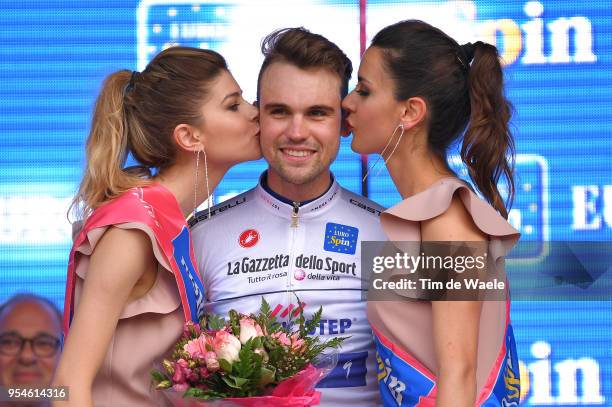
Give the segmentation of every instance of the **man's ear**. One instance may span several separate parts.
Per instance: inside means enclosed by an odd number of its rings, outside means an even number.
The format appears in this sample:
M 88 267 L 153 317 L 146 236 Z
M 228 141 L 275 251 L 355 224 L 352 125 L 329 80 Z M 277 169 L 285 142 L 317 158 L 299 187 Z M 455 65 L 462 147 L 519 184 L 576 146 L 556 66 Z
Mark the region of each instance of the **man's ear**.
M 427 105 L 424 99 L 420 97 L 413 97 L 408 99 L 402 103 L 403 107 L 401 116 L 400 121 L 403 125 L 405 129 L 409 129 L 419 124 L 425 120 L 427 113 Z
M 175 127 L 173 134 L 173 137 L 178 147 L 186 151 L 195 152 L 203 149 L 204 143 L 204 139 L 203 134 L 192 126 L 185 124 L 180 124 Z
M 342 109 L 341 110 L 341 124 L 340 135 L 343 137 L 348 137 L 350 133 L 350 131 L 348 127 L 348 122 L 347 124 L 346 118 L 348 114 L 346 110 Z

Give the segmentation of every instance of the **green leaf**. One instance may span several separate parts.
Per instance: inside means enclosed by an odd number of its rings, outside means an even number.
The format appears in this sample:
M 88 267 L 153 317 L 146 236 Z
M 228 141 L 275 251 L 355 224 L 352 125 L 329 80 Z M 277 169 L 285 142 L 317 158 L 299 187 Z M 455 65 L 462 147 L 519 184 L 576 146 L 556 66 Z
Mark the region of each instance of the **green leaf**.
M 210 330 L 214 330 L 215 331 L 220 330 L 224 328 L 226 324 L 226 322 L 224 318 L 218 315 L 209 315 L 208 318 L 208 326 Z
M 232 309 L 232 310 L 229 311 L 229 323 L 231 332 L 234 336 L 239 337 L 240 333 L 239 323 L 240 319 L 240 314 L 236 311 Z
M 305 333 L 311 332 L 317 328 L 320 324 L 320 322 L 322 315 L 322 307 L 318 307 L 320 308 L 313 314 L 311 318 L 305 325 L 304 329 Z M 302 338 L 306 336 L 301 334 Z
M 222 377 L 222 379 L 229 387 L 237 389 L 242 389 L 243 385 L 249 380 L 243 378 L 232 376 L 234 375 L 228 375 L 230 376 L 226 376 Z
M 153 371 L 149 374 L 151 375 L 151 379 L 155 382 L 158 383 L 163 381 L 166 380 L 166 376 L 160 372 L 158 371 Z
M 260 378 L 258 384 L 260 387 L 264 387 L 269 384 L 274 382 L 275 380 L 276 369 L 274 367 L 270 366 L 268 367 L 262 367 L 260 370 Z
M 231 373 L 232 371 L 232 365 L 230 362 L 225 359 L 219 359 L 219 364 L 221 369 L 224 371 L 228 373 Z
M 260 312 L 268 317 L 271 313 L 271 308 L 269 304 L 262 295 L 262 303 L 260 308 Z
M 206 392 L 206 390 L 193 387 L 191 387 L 185 392 L 183 397 L 192 397 L 201 398 L 205 396 Z
M 172 387 L 172 384 L 170 380 L 162 380 L 164 381 L 160 381 L 155 387 L 155 389 L 160 390 L 168 389 L 168 388 Z
M 251 348 L 252 349 L 257 349 L 263 347 L 263 337 L 259 336 L 261 337 L 254 337 L 248 340 L 251 341 L 252 341 Z

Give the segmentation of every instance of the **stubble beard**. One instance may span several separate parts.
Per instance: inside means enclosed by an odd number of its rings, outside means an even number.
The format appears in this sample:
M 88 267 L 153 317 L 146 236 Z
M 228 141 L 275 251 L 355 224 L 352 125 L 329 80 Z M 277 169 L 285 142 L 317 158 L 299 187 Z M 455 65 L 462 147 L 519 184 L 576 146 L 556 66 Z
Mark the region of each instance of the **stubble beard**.
M 318 157 L 312 164 L 303 167 L 286 165 L 277 157 L 274 161 L 271 160 L 269 164 L 271 168 L 276 172 L 283 181 L 295 185 L 302 185 L 307 184 L 317 179 L 318 176 L 325 171 L 327 167 L 326 168 Z

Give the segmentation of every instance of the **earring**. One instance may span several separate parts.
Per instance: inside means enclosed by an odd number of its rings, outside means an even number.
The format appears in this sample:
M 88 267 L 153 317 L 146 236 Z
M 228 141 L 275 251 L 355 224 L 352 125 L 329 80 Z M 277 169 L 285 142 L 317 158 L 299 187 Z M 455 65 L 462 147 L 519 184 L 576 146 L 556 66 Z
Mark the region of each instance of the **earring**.
M 401 128 L 401 132 L 397 142 L 396 143 L 390 154 L 384 162 L 385 164 L 386 165 L 389 160 L 394 152 L 395 152 L 404 134 L 404 128 L 402 124 L 400 124 L 399 127 Z M 380 170 L 379 171 L 380 173 Z
M 198 180 L 199 168 L 200 150 L 194 152 L 196 155 L 196 163 L 195 174 L 194 191 L 193 212 L 193 216 L 195 219 L 197 207 L 197 200 Z
M 399 128 L 401 131 L 400 136 L 391 153 L 388 158 L 384 162 L 386 166 L 386 162 L 387 163 L 391 156 L 395 151 L 404 133 L 404 126 L 400 123 L 394 130 L 392 134 L 388 140 L 386 145 L 381 152 L 379 156 L 373 165 L 369 167 L 365 175 L 362 180 L 362 182 L 366 180 L 371 171 L 376 167 L 381 157 L 383 157 L 385 152 L 389 146 L 397 131 Z M 375 178 L 379 174 L 382 169 L 381 166 L 374 176 Z
M 211 217 L 211 201 L 215 198 L 210 194 L 209 183 L 208 169 L 207 162 L 207 157 L 206 153 L 205 148 L 203 148 L 204 158 L 205 173 L 205 177 L 207 193 L 207 197 L 208 219 L 212 218 Z

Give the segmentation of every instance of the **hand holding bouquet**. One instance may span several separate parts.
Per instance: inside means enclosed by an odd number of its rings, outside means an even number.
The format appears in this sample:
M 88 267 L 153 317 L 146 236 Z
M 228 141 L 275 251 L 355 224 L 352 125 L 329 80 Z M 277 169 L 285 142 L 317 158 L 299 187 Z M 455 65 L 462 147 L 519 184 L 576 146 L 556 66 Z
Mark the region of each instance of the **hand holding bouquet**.
M 326 375 L 325 369 L 316 369 L 313 364 L 325 349 L 339 347 L 345 338 L 335 338 L 322 343 L 319 337 L 306 335 L 319 325 L 322 312 L 321 307 L 308 322 L 301 311 L 297 318 L 283 325 L 277 322 L 268 304 L 263 300 L 259 314 L 244 315 L 233 310 L 229 312 L 229 322 L 217 316 L 209 316 L 198 325 L 188 322 L 170 360 L 163 360 L 163 369 L 152 373 L 154 384 L 158 390 L 173 389 L 175 394 L 167 393 L 175 405 L 214 405 L 206 402 L 221 399 L 226 403 L 244 406 L 264 405 L 269 406 L 305 406 L 318 404 L 320 394 L 314 390 L 314 385 Z M 182 394 L 186 399 L 177 397 L 176 393 Z

